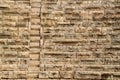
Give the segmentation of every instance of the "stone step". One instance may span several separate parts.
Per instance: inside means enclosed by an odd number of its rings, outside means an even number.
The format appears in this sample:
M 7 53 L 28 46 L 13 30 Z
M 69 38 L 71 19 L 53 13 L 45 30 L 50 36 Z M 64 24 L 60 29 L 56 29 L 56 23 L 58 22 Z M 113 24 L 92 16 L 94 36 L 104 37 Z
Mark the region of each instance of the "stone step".
M 40 40 L 40 36 L 30 36 L 30 41 L 39 41 Z
M 36 48 L 40 47 L 40 42 L 38 41 L 33 41 L 35 42 L 30 42 L 30 47 L 33 48 L 35 47 Z
M 39 52 L 35 53 L 32 53 L 32 51 L 29 55 L 30 59 L 33 60 L 39 60 L 40 56 L 40 53 Z
M 39 28 L 38 30 L 31 30 L 30 32 L 30 36 L 39 36 L 40 34 Z

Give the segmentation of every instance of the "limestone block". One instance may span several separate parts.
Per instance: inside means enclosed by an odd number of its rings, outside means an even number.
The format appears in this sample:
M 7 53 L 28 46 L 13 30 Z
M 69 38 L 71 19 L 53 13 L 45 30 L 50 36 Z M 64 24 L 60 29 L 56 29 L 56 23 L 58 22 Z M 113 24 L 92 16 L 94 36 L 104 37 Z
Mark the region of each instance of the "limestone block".
M 60 77 L 63 78 L 71 78 L 69 79 L 73 78 L 73 72 L 71 71 L 60 71 Z
M 88 71 L 84 72 L 81 72 L 77 71 L 74 77 L 80 79 L 100 79 L 101 78 L 100 73 L 96 72 L 86 72 Z

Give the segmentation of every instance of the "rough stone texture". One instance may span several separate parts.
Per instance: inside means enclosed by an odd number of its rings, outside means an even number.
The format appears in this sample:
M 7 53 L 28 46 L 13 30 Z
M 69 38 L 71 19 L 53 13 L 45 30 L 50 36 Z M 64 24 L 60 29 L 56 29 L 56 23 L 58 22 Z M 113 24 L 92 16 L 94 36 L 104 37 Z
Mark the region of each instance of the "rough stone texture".
M 0 80 L 120 80 L 120 21 L 120 0 L 0 0 Z

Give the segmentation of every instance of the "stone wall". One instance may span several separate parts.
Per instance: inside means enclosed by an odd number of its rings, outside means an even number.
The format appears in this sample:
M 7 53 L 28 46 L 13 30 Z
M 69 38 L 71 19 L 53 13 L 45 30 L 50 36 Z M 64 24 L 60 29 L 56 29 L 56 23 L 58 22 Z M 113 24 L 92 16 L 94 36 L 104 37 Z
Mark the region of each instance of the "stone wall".
M 120 80 L 120 21 L 120 0 L 0 0 L 0 80 Z

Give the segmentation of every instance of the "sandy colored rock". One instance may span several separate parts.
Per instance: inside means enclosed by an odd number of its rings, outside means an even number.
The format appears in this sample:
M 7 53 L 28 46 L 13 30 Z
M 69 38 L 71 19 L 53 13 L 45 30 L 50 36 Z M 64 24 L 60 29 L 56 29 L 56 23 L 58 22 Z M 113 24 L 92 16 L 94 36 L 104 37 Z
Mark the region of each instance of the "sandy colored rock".
M 120 0 L 0 0 L 0 80 L 119 80 L 120 78 Z

